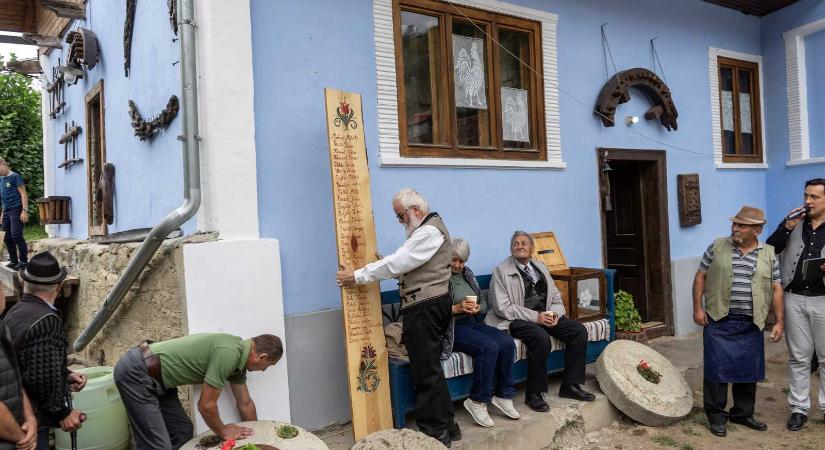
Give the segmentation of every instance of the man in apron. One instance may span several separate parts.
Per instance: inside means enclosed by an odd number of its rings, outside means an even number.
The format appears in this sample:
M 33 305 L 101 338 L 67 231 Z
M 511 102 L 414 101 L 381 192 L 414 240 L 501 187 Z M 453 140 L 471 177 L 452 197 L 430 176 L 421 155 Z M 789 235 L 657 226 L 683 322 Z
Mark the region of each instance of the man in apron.
M 780 339 L 784 329 L 783 296 L 779 266 L 773 247 L 759 242 L 757 238 L 766 223 L 763 210 L 745 205 L 732 219 L 731 236 L 716 239 L 704 253 L 693 284 L 694 321 L 704 328 L 704 405 L 711 433 L 721 437 L 726 435 L 727 420 L 756 430 L 765 431 L 767 426 L 753 417 L 757 382 L 765 378 L 763 327 L 771 304 L 777 319 L 770 336 L 775 343 Z M 728 383 L 732 383 L 733 407 L 727 412 Z

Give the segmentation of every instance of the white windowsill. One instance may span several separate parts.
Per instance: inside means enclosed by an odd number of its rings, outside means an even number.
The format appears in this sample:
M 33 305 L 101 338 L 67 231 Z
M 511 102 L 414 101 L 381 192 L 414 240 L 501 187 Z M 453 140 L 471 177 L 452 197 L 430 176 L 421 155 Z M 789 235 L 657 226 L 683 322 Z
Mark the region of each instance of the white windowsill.
M 463 158 L 424 158 L 380 155 L 380 167 L 439 167 L 462 168 L 483 168 L 487 167 L 521 169 L 555 169 L 560 170 L 566 168 L 566 164 L 562 161 L 528 161 L 506 160 L 467 159 Z
M 814 158 L 810 158 L 795 160 L 787 161 L 786 166 L 797 166 L 812 165 L 825 163 L 825 157 L 816 157 Z
M 714 166 L 718 169 L 724 169 L 747 170 L 761 170 L 768 169 L 768 163 L 718 163 Z

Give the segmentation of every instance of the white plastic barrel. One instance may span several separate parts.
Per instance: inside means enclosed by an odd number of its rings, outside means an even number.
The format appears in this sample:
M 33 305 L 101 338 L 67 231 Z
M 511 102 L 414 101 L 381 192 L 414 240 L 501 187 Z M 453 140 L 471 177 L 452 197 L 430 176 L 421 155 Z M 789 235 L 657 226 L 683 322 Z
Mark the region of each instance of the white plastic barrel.
M 121 450 L 129 448 L 129 435 L 127 415 L 118 391 L 114 383 L 112 367 L 91 367 L 78 370 L 88 376 L 88 383 L 82 391 L 73 393 L 73 406 L 87 415 L 86 420 L 77 432 L 77 450 Z M 56 450 L 71 450 L 71 438 L 69 433 L 55 429 Z

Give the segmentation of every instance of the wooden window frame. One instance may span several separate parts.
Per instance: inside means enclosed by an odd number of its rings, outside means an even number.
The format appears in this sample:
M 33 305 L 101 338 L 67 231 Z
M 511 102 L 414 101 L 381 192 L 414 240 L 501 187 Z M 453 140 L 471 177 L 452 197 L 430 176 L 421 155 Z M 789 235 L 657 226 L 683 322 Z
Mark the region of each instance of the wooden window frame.
M 395 42 L 396 73 L 398 90 L 398 118 L 400 145 L 399 152 L 401 157 L 412 157 L 537 161 L 546 162 L 548 158 L 545 130 L 545 105 L 542 45 L 542 28 L 540 22 L 463 6 L 455 6 L 434 0 L 393 0 L 393 15 Z M 487 26 L 486 31 L 497 39 L 499 30 L 512 30 L 529 34 L 530 58 L 528 62 L 537 74 L 530 73 L 530 140 L 535 144 L 533 149 L 504 148 L 500 98 L 500 62 L 499 47 L 488 37 L 484 37 L 487 69 L 486 82 L 487 86 L 488 110 L 491 115 L 491 147 L 475 147 L 459 146 L 457 142 L 457 118 L 455 105 L 452 46 L 450 36 L 454 21 L 468 23 L 462 13 L 480 25 Z M 401 10 L 439 18 L 443 86 L 437 97 L 448 118 L 444 120 L 446 144 L 409 144 L 407 134 L 406 89 L 404 83 L 404 70 L 401 17 Z
M 99 134 L 100 160 L 98 163 L 101 173 L 106 160 L 105 127 L 104 80 L 100 79 L 85 95 L 85 104 L 86 126 L 85 133 L 86 137 L 87 201 L 88 232 L 90 237 L 97 236 L 106 236 L 108 233 L 108 227 L 104 219 L 100 225 L 94 225 L 93 210 L 92 205 L 94 200 L 93 191 L 98 184 L 93 179 L 92 156 L 90 152 L 94 151 L 92 139 L 94 139 L 95 129 L 92 125 L 92 118 L 90 108 L 90 104 L 94 102 L 99 103 L 99 114 L 98 118 L 99 128 Z
M 722 77 L 721 73 L 723 68 L 731 69 L 733 73 L 733 93 L 732 97 L 735 142 L 737 154 L 732 154 L 725 153 L 725 145 L 724 132 L 721 128 L 715 131 L 720 134 L 722 145 L 722 163 L 736 163 L 759 164 L 764 163 L 763 152 L 761 112 L 760 69 L 758 63 L 721 56 L 717 56 L 717 73 L 719 89 L 719 96 L 717 100 L 720 106 L 720 115 L 723 110 L 721 91 L 722 93 Z M 753 155 L 741 155 L 737 152 L 742 148 L 739 97 L 739 70 L 745 70 L 751 73 L 750 82 L 751 99 L 753 106 L 751 111 L 752 125 L 752 134 L 754 138 Z

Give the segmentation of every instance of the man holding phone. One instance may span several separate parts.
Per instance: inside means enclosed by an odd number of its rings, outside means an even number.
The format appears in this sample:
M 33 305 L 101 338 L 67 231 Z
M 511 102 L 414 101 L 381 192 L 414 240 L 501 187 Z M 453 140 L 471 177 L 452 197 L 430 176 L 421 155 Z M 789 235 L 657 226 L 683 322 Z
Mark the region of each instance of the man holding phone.
M 780 256 L 782 285 L 785 292 L 785 306 L 786 338 L 789 350 L 789 393 L 787 397 L 792 411 L 786 427 L 792 431 L 799 431 L 806 422 L 810 401 L 810 371 L 813 354 L 825 355 L 825 264 L 820 265 L 821 276 L 807 279 L 803 271 L 804 260 L 825 257 L 825 202 L 825 178 L 815 178 L 805 182 L 804 206 L 793 209 L 766 242 L 773 245 Z M 825 383 L 819 388 L 819 404 L 825 413 Z M 820 366 L 820 377 L 825 380 L 825 367 Z

